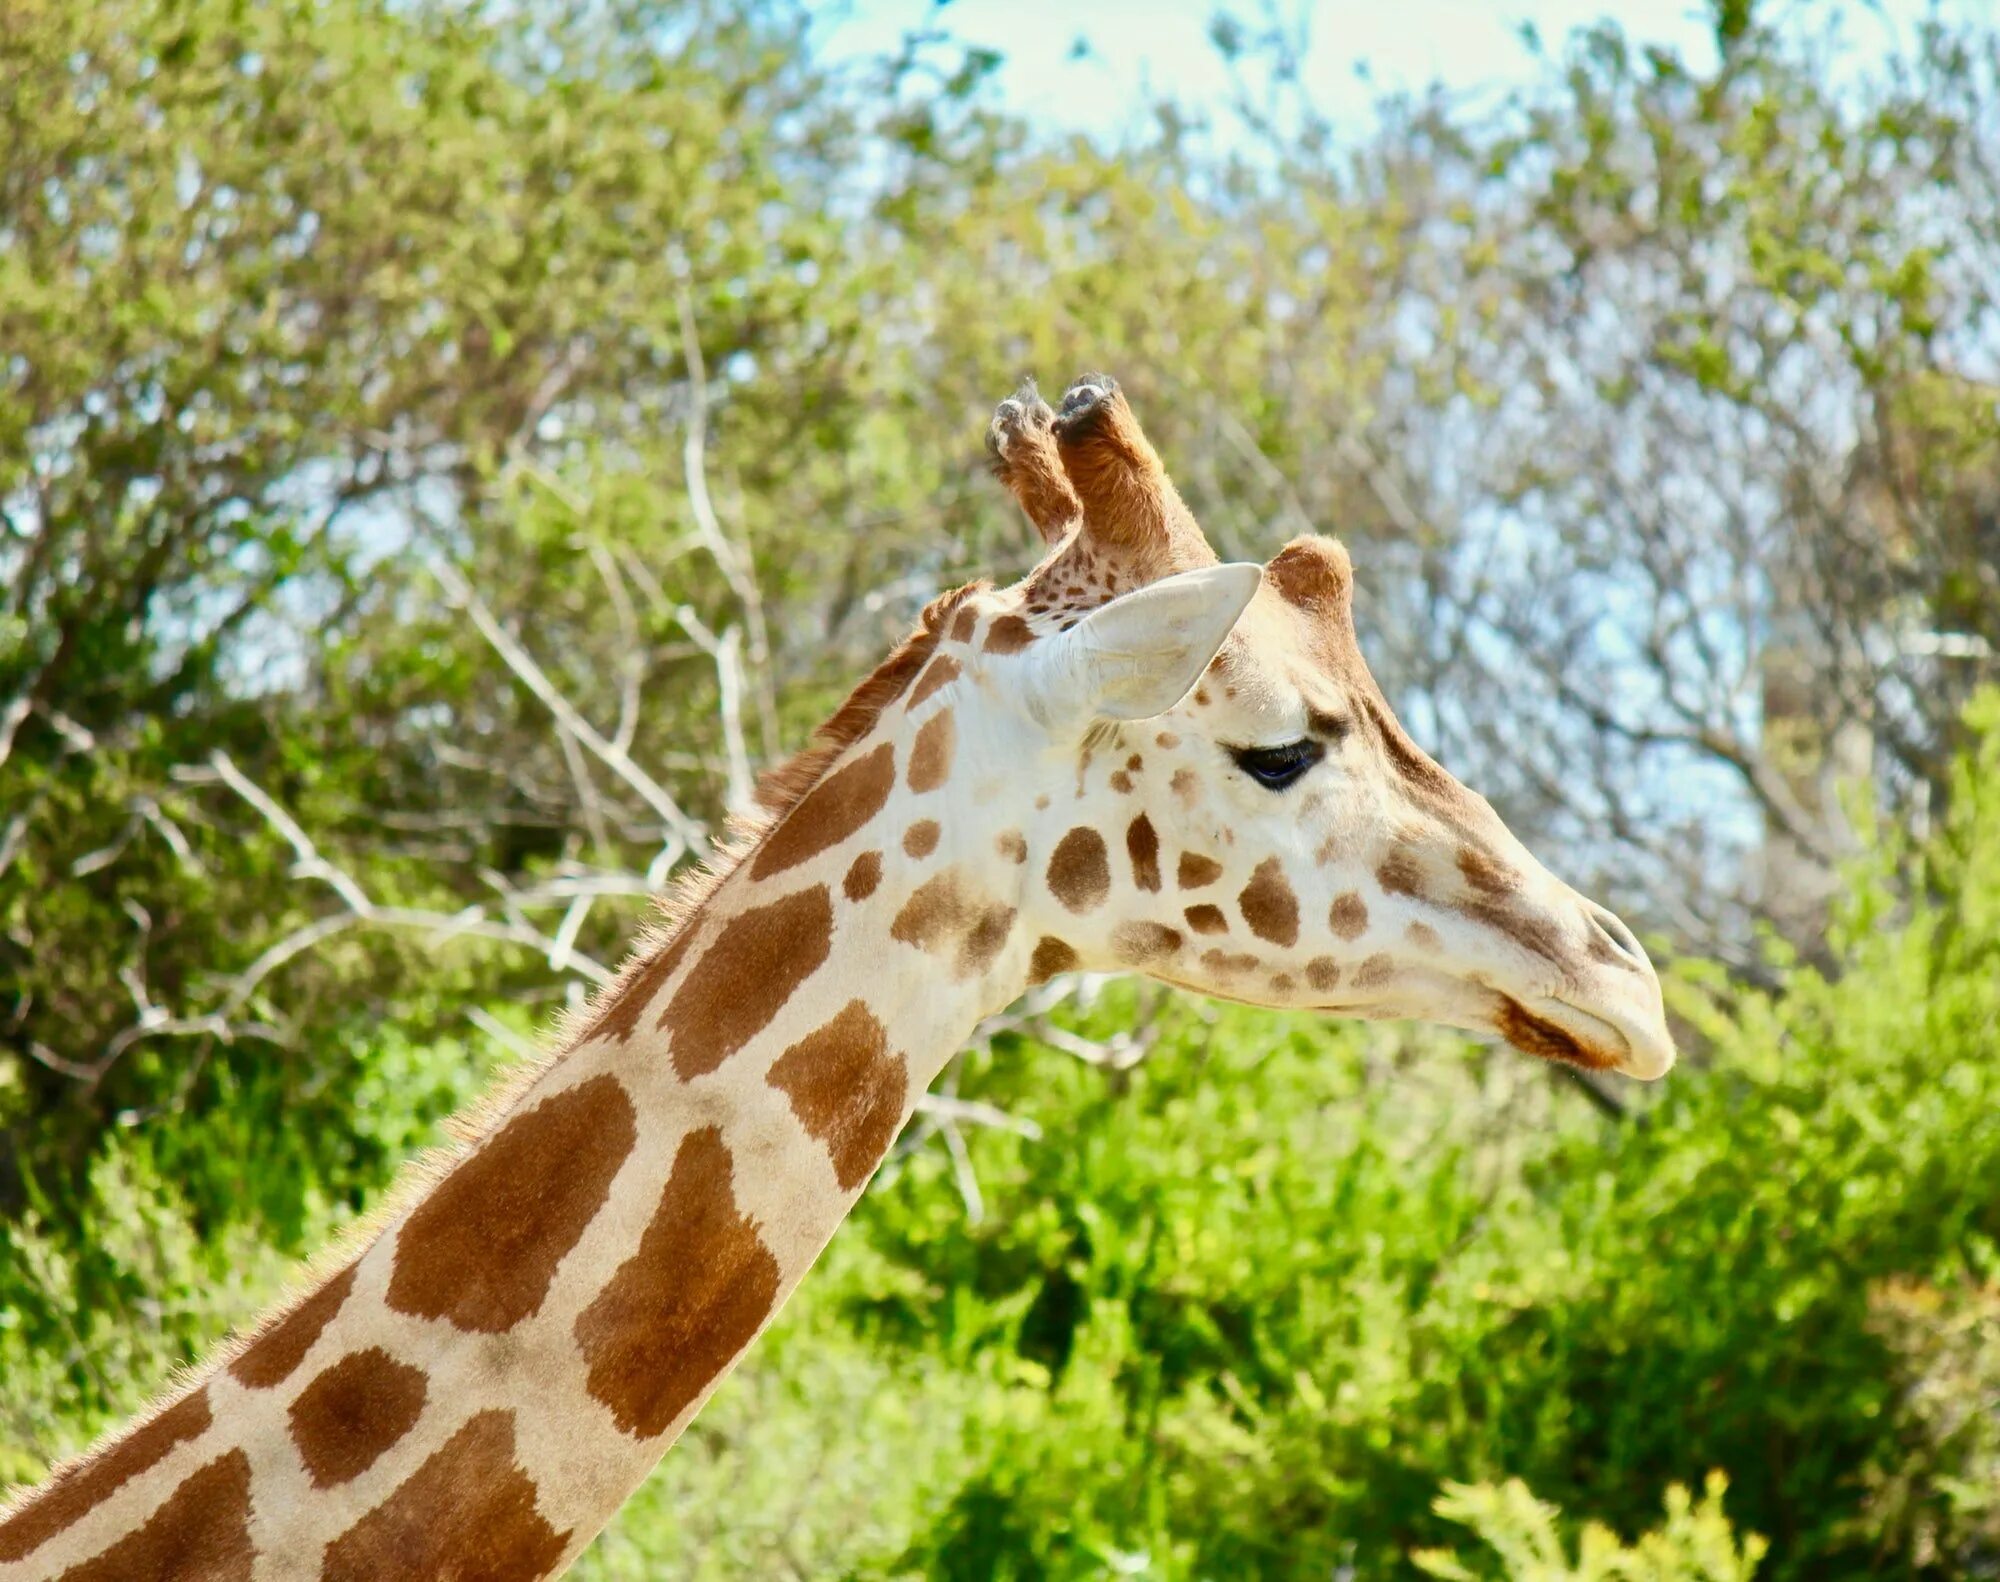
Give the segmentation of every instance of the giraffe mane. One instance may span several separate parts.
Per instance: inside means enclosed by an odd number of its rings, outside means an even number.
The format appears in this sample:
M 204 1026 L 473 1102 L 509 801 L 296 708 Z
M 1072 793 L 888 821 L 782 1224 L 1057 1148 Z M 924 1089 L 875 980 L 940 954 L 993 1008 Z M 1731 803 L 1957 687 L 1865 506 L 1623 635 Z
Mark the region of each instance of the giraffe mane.
M 577 1026 L 564 1025 L 564 1044 L 616 996 L 630 974 L 658 950 L 668 947 L 714 892 L 829 771 L 844 751 L 873 732 L 884 710 L 907 691 L 936 650 L 952 617 L 966 601 L 992 586 L 982 579 L 943 593 L 927 603 L 916 626 L 812 734 L 804 748 L 760 774 L 753 791 L 752 806 L 731 814 L 724 837 L 707 860 L 678 877 L 656 904 L 659 919 L 645 931 L 616 979 L 604 986 L 576 1016 Z
M 873 732 L 884 711 L 907 691 L 938 647 L 953 616 L 970 599 L 992 587 L 982 579 L 938 595 L 922 611 L 917 625 L 813 733 L 804 748 L 759 776 L 751 807 L 731 815 L 724 837 L 705 861 L 679 876 L 654 903 L 655 918 L 643 926 L 621 969 L 579 1008 L 564 1008 L 538 1054 L 515 1062 L 442 1125 L 451 1140 L 408 1160 L 377 1204 L 348 1224 L 293 1274 L 283 1298 L 207 1356 L 207 1370 L 186 1366 L 132 1423 L 150 1422 L 210 1371 L 226 1370 L 248 1347 L 339 1272 L 500 1122 L 538 1077 L 579 1041 L 603 1010 L 618 999 L 649 960 L 670 947 L 720 885 L 830 769 L 844 751 Z M 51 1476 L 94 1459 L 106 1446 L 102 1443 L 51 1468 Z M 36 1490 L 28 1484 L 9 1497 L 0 1489 L 0 1514 Z
M 799 752 L 762 772 L 755 785 L 750 807 L 731 813 L 723 837 L 706 860 L 678 876 L 654 903 L 655 919 L 643 926 L 619 972 L 578 1007 L 563 1009 L 546 1053 L 517 1063 L 449 1126 L 456 1138 L 466 1145 L 482 1137 L 546 1067 L 577 1042 L 602 1012 L 619 998 L 651 959 L 671 946 L 721 884 L 826 774 L 843 752 L 873 731 L 885 709 L 905 693 L 938 647 L 952 616 L 968 600 L 992 586 L 980 579 L 938 595 L 924 607 L 917 625 L 812 734 Z M 426 1167 L 425 1180 L 437 1173 Z
M 759 835 L 777 822 L 817 783 L 841 752 L 872 732 L 883 710 L 905 692 L 937 648 L 949 620 L 967 600 L 990 589 L 991 584 L 981 579 L 941 594 L 924 607 L 917 626 L 848 696 L 829 719 L 816 729 L 805 748 L 760 776 L 754 795 L 763 816 L 757 819 L 752 833 Z

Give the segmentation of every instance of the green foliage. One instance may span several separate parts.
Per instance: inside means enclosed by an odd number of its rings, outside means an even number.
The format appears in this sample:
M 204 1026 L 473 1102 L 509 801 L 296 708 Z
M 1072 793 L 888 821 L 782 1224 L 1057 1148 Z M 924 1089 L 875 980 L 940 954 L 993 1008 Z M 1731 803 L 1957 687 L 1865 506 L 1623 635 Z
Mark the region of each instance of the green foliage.
M 495 938 L 331 929 L 251 981 L 245 971 L 333 914 L 323 875 L 213 770 L 226 753 L 379 903 L 450 915 L 540 878 L 644 871 L 662 850 L 659 825 L 571 767 L 542 702 L 495 658 L 427 568 L 451 560 L 590 720 L 628 722 L 630 750 L 697 816 L 718 818 L 730 764 L 719 668 L 691 634 L 727 630 L 756 660 L 742 703 L 753 758 L 793 743 L 939 586 L 1024 560 L 1021 524 L 974 476 L 983 414 L 1024 367 L 1115 366 L 1221 551 L 1254 554 L 1314 522 L 1405 569 L 1451 547 L 1365 447 L 1470 475 L 1466 412 L 1508 452 L 1483 505 L 1533 500 L 1598 526 L 1560 548 L 1594 575 L 1631 569 L 1633 480 L 1501 423 L 1541 411 L 1566 442 L 1573 385 L 1619 446 L 1671 400 L 1760 456 L 1803 386 L 1852 382 L 1887 437 L 1886 487 L 1908 505 L 1864 618 L 2000 637 L 1989 516 L 1955 505 L 1995 452 L 1993 401 L 1946 360 L 1991 289 L 1928 222 L 1992 212 L 1967 181 L 1991 42 L 1938 30 L 1860 114 L 1763 7 L 1718 1 L 1713 78 L 1601 29 L 1578 37 L 1499 132 L 1405 106 L 1350 160 L 1268 118 L 1266 160 L 1225 158 L 1186 124 L 1115 152 L 1051 140 L 993 109 L 991 57 L 925 40 L 846 78 L 820 69 L 801 7 L 554 3 L 496 8 L 380 0 L 19 0 L 0 34 L 0 1045 L 0 1480 L 34 1475 L 274 1296 L 290 1260 L 350 1225 L 498 1063 L 490 1029 L 529 1039 L 567 988 L 546 957 Z M 1087 1033 L 1158 1017 L 1158 1049 L 1139 1071 L 1109 1075 L 1018 1041 L 964 1061 L 962 1090 L 1041 1124 L 1042 1141 L 982 1130 L 969 1145 L 987 1215 L 970 1223 L 949 1160 L 920 1149 L 874 1188 L 799 1299 L 581 1566 L 582 1576 L 1490 1576 L 1825 1579 L 1988 1575 L 2000 1556 L 2000 1062 L 2000 703 L 1911 748 L 1943 823 L 1926 842 L 1882 832 L 1828 938 L 1825 971 L 1781 963 L 1762 990 L 1690 956 L 1671 985 L 1694 1059 L 1616 1124 L 1539 1069 L 1441 1035 L 1355 1029 L 1110 991 L 1077 1016 Z M 757 581 L 761 627 L 703 534 L 691 493 L 696 412 L 705 478 Z M 594 907 L 576 943 L 614 958 L 638 907 Z M 1424 587 L 1382 573 L 1368 617 L 1390 638 Z M 1216 41 L 1247 70 L 1264 34 L 1221 17 Z M 1938 741 L 1978 745 L 1948 775 L 1923 761 Z M 1959 671 L 1916 701 L 1955 720 Z
M 437 1122 L 471 1102 L 484 1084 L 485 1064 L 454 1039 L 414 1045 L 390 1029 L 355 1032 L 355 1058 L 305 1110 L 280 1079 L 241 1081 L 219 1068 L 216 1124 L 196 1130 L 142 1125 L 120 1128 L 91 1162 L 85 1186 L 59 1213 L 31 1175 L 29 1210 L 0 1229 L 0 1418 L 0 1484 L 27 1479 L 146 1402 L 179 1363 L 198 1357 L 275 1297 L 299 1255 L 325 1247 L 375 1199 L 399 1163 L 444 1140 Z
M 1721 1508 L 1726 1478 L 1711 1476 L 1701 1502 L 1695 1504 L 1683 1486 L 1673 1484 L 1666 1493 L 1666 1521 L 1629 1547 L 1607 1528 L 1588 1522 L 1581 1531 L 1576 1561 L 1569 1560 L 1558 1526 L 1558 1509 L 1539 1500 L 1517 1479 L 1501 1485 L 1449 1485 L 1437 1504 L 1438 1514 L 1471 1530 L 1491 1551 L 1499 1570 L 1435 1551 L 1413 1556 L 1420 1571 L 1448 1582 L 1483 1582 L 1487 1577 L 1512 1582 L 1751 1582 L 1767 1546 L 1755 1535 L 1738 1542 Z

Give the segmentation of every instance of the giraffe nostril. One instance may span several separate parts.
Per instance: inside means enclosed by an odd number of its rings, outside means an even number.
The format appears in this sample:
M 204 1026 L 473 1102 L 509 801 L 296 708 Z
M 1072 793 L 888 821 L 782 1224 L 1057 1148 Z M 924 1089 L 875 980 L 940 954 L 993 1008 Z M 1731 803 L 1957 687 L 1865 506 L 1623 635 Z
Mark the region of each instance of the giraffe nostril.
M 1606 909 L 1593 903 L 1586 903 L 1586 912 L 1596 934 L 1602 937 L 1625 963 L 1634 966 L 1650 966 L 1647 955 L 1630 930 L 1617 916 Z

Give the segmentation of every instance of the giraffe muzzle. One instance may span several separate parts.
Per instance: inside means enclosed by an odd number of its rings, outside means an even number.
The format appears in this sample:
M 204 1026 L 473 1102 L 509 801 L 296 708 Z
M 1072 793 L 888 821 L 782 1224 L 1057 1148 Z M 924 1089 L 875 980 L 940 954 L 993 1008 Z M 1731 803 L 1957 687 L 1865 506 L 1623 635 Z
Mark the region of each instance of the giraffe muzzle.
M 1675 1063 L 1676 1053 L 1657 974 L 1643 946 L 1620 918 L 1596 903 L 1578 895 L 1585 936 L 1581 960 L 1572 957 L 1564 982 L 1550 993 L 1519 997 L 1502 994 L 1495 1027 L 1511 1044 L 1531 1054 L 1650 1081 L 1664 1075 Z
M 1620 1014 L 1598 1004 L 1588 1010 L 1568 999 L 1547 998 L 1525 1002 L 1504 996 L 1495 1018 L 1496 1029 L 1513 1047 L 1541 1058 L 1558 1060 L 1593 1070 L 1608 1070 L 1641 1080 L 1653 1080 L 1665 1075 L 1675 1062 L 1675 1049 L 1662 1013 L 1651 1016 Z

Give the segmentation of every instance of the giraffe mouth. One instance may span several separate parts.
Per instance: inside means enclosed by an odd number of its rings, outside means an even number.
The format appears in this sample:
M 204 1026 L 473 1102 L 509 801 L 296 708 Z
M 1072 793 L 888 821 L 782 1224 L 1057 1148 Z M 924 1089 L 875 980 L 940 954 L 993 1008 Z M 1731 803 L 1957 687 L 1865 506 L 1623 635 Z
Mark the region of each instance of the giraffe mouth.
M 1492 1031 L 1521 1053 L 1594 1071 L 1612 1071 L 1648 1082 L 1663 1075 L 1674 1065 L 1675 1053 L 1663 1026 L 1656 1032 L 1641 1018 L 1637 1037 L 1623 1023 L 1559 998 L 1539 996 L 1520 999 L 1482 984 L 1473 1000 L 1442 1016 L 1435 1006 L 1421 1015 L 1473 1031 Z M 1406 1019 L 1419 1014 L 1405 1005 L 1384 1000 L 1348 1000 L 1315 1003 L 1302 1007 L 1328 1016 L 1358 1020 Z M 1196 984 L 1161 974 L 1162 980 L 1214 999 L 1257 1006 L 1267 1003 L 1215 985 Z
M 1524 1053 L 1593 1070 L 1612 1070 L 1644 1081 L 1658 1078 L 1674 1063 L 1672 1044 L 1646 1036 L 1634 1037 L 1625 1024 L 1557 998 L 1538 999 L 1530 1005 L 1503 994 L 1494 1018 L 1495 1029 L 1511 1045 Z
M 1537 1010 L 1503 994 L 1494 1017 L 1495 1030 L 1514 1048 L 1535 1057 L 1567 1063 L 1595 1071 L 1619 1067 L 1628 1043 L 1611 1024 L 1559 1001 L 1544 1001 Z

